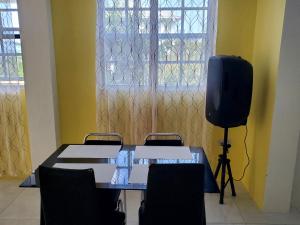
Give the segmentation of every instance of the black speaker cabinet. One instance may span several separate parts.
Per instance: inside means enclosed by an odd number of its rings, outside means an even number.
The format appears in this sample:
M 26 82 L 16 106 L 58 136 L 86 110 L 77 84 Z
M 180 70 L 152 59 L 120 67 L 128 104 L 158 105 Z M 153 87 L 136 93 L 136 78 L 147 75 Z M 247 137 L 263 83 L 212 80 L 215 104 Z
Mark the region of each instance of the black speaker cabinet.
M 250 63 L 240 57 L 230 56 L 214 56 L 209 59 L 208 68 L 206 103 L 206 117 L 208 121 L 217 126 L 225 128 L 236 127 L 242 125 L 246 125 L 250 109 L 252 93 L 253 79 L 253 69 Z

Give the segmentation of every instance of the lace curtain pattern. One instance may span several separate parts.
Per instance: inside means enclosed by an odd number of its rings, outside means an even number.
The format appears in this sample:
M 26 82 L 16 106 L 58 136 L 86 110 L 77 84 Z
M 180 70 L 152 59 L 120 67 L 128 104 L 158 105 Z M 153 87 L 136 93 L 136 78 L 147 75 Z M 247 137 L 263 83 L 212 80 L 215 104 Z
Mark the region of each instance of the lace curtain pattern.
M 216 0 L 97 0 L 97 24 L 96 35 L 97 44 L 96 55 L 97 97 L 97 127 L 100 132 L 119 132 L 125 137 L 125 143 L 142 144 L 146 134 L 150 132 L 177 132 L 183 136 L 186 144 L 193 145 L 207 145 L 210 133 L 206 123 L 204 114 L 207 65 L 208 58 L 214 53 L 215 43 Z
M 0 176 L 21 176 L 27 174 L 31 171 L 30 164 L 30 156 L 27 133 L 26 131 L 25 110 L 25 96 L 23 88 L 24 83 L 23 78 L 23 73 L 21 47 L 17 5 L 16 0 L 0 0 L 0 14 L 1 18 L 0 23 Z

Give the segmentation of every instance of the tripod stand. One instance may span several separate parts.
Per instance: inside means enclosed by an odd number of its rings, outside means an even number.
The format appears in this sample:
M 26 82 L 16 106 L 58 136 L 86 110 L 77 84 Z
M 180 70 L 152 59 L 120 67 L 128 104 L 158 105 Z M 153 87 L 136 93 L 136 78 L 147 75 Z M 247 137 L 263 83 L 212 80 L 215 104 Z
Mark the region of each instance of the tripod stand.
M 224 191 L 229 181 L 230 183 L 232 192 L 232 196 L 236 196 L 236 194 L 233 179 L 230 163 L 230 159 L 227 158 L 228 149 L 232 146 L 229 144 L 228 143 L 228 128 L 224 128 L 224 139 L 222 144 L 221 145 L 223 148 L 223 153 L 219 155 L 218 164 L 215 173 L 215 179 L 217 179 L 221 166 L 222 168 L 221 179 L 220 198 L 219 203 L 222 204 L 224 203 Z M 226 167 L 227 169 L 229 178 L 225 183 L 226 173 Z

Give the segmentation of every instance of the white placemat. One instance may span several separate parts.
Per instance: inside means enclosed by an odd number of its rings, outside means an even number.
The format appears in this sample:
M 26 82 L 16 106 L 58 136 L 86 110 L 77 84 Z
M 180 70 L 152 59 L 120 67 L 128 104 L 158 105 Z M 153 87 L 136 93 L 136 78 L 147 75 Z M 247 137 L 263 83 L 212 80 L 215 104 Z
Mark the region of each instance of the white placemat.
M 56 163 L 53 167 L 57 168 L 74 169 L 87 169 L 92 168 L 94 171 L 95 177 L 95 181 L 98 183 L 111 183 L 112 178 L 114 174 L 116 167 L 115 165 L 106 164 L 102 164 L 78 163 Z
M 121 145 L 70 145 L 57 157 L 60 158 L 116 158 L 118 153 L 121 148 Z
M 147 182 L 148 173 L 149 167 L 148 165 L 133 165 L 130 175 L 129 179 L 129 183 L 133 183 L 146 184 Z
M 135 158 L 156 159 L 175 159 L 192 160 L 193 158 L 189 147 L 185 146 L 136 146 L 135 153 Z

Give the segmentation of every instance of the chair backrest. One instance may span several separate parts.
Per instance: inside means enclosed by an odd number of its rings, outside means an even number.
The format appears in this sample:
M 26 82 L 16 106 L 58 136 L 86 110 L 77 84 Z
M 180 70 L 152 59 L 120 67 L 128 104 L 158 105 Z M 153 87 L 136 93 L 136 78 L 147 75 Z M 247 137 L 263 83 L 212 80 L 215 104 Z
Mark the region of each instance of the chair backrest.
M 96 187 L 93 169 L 77 170 L 51 168 L 40 166 L 39 171 L 40 189 L 42 204 L 42 208 L 44 216 L 45 222 L 48 225 L 78 225 L 86 224 L 93 225 L 100 224 L 99 222 L 101 218 L 101 211 L 96 196 Z
M 90 133 L 86 135 L 83 142 L 86 145 L 122 145 L 123 143 L 123 137 L 118 133 Z M 116 139 L 117 140 L 106 140 L 100 139 L 94 140 L 96 139 L 89 139 L 92 138 L 96 138 L 94 137 L 99 138 L 108 137 L 112 137 Z
M 145 206 L 145 224 L 150 225 L 180 225 L 184 224 L 193 225 L 202 225 L 206 224 L 205 217 L 204 190 L 204 166 L 201 164 L 151 164 L 149 170 Z
M 183 146 L 184 144 L 182 137 L 179 134 L 175 133 L 150 133 L 146 136 L 145 140 L 144 145 L 149 146 Z M 161 139 L 164 137 L 173 137 L 173 139 Z M 151 139 L 152 137 L 156 137 L 156 139 Z

